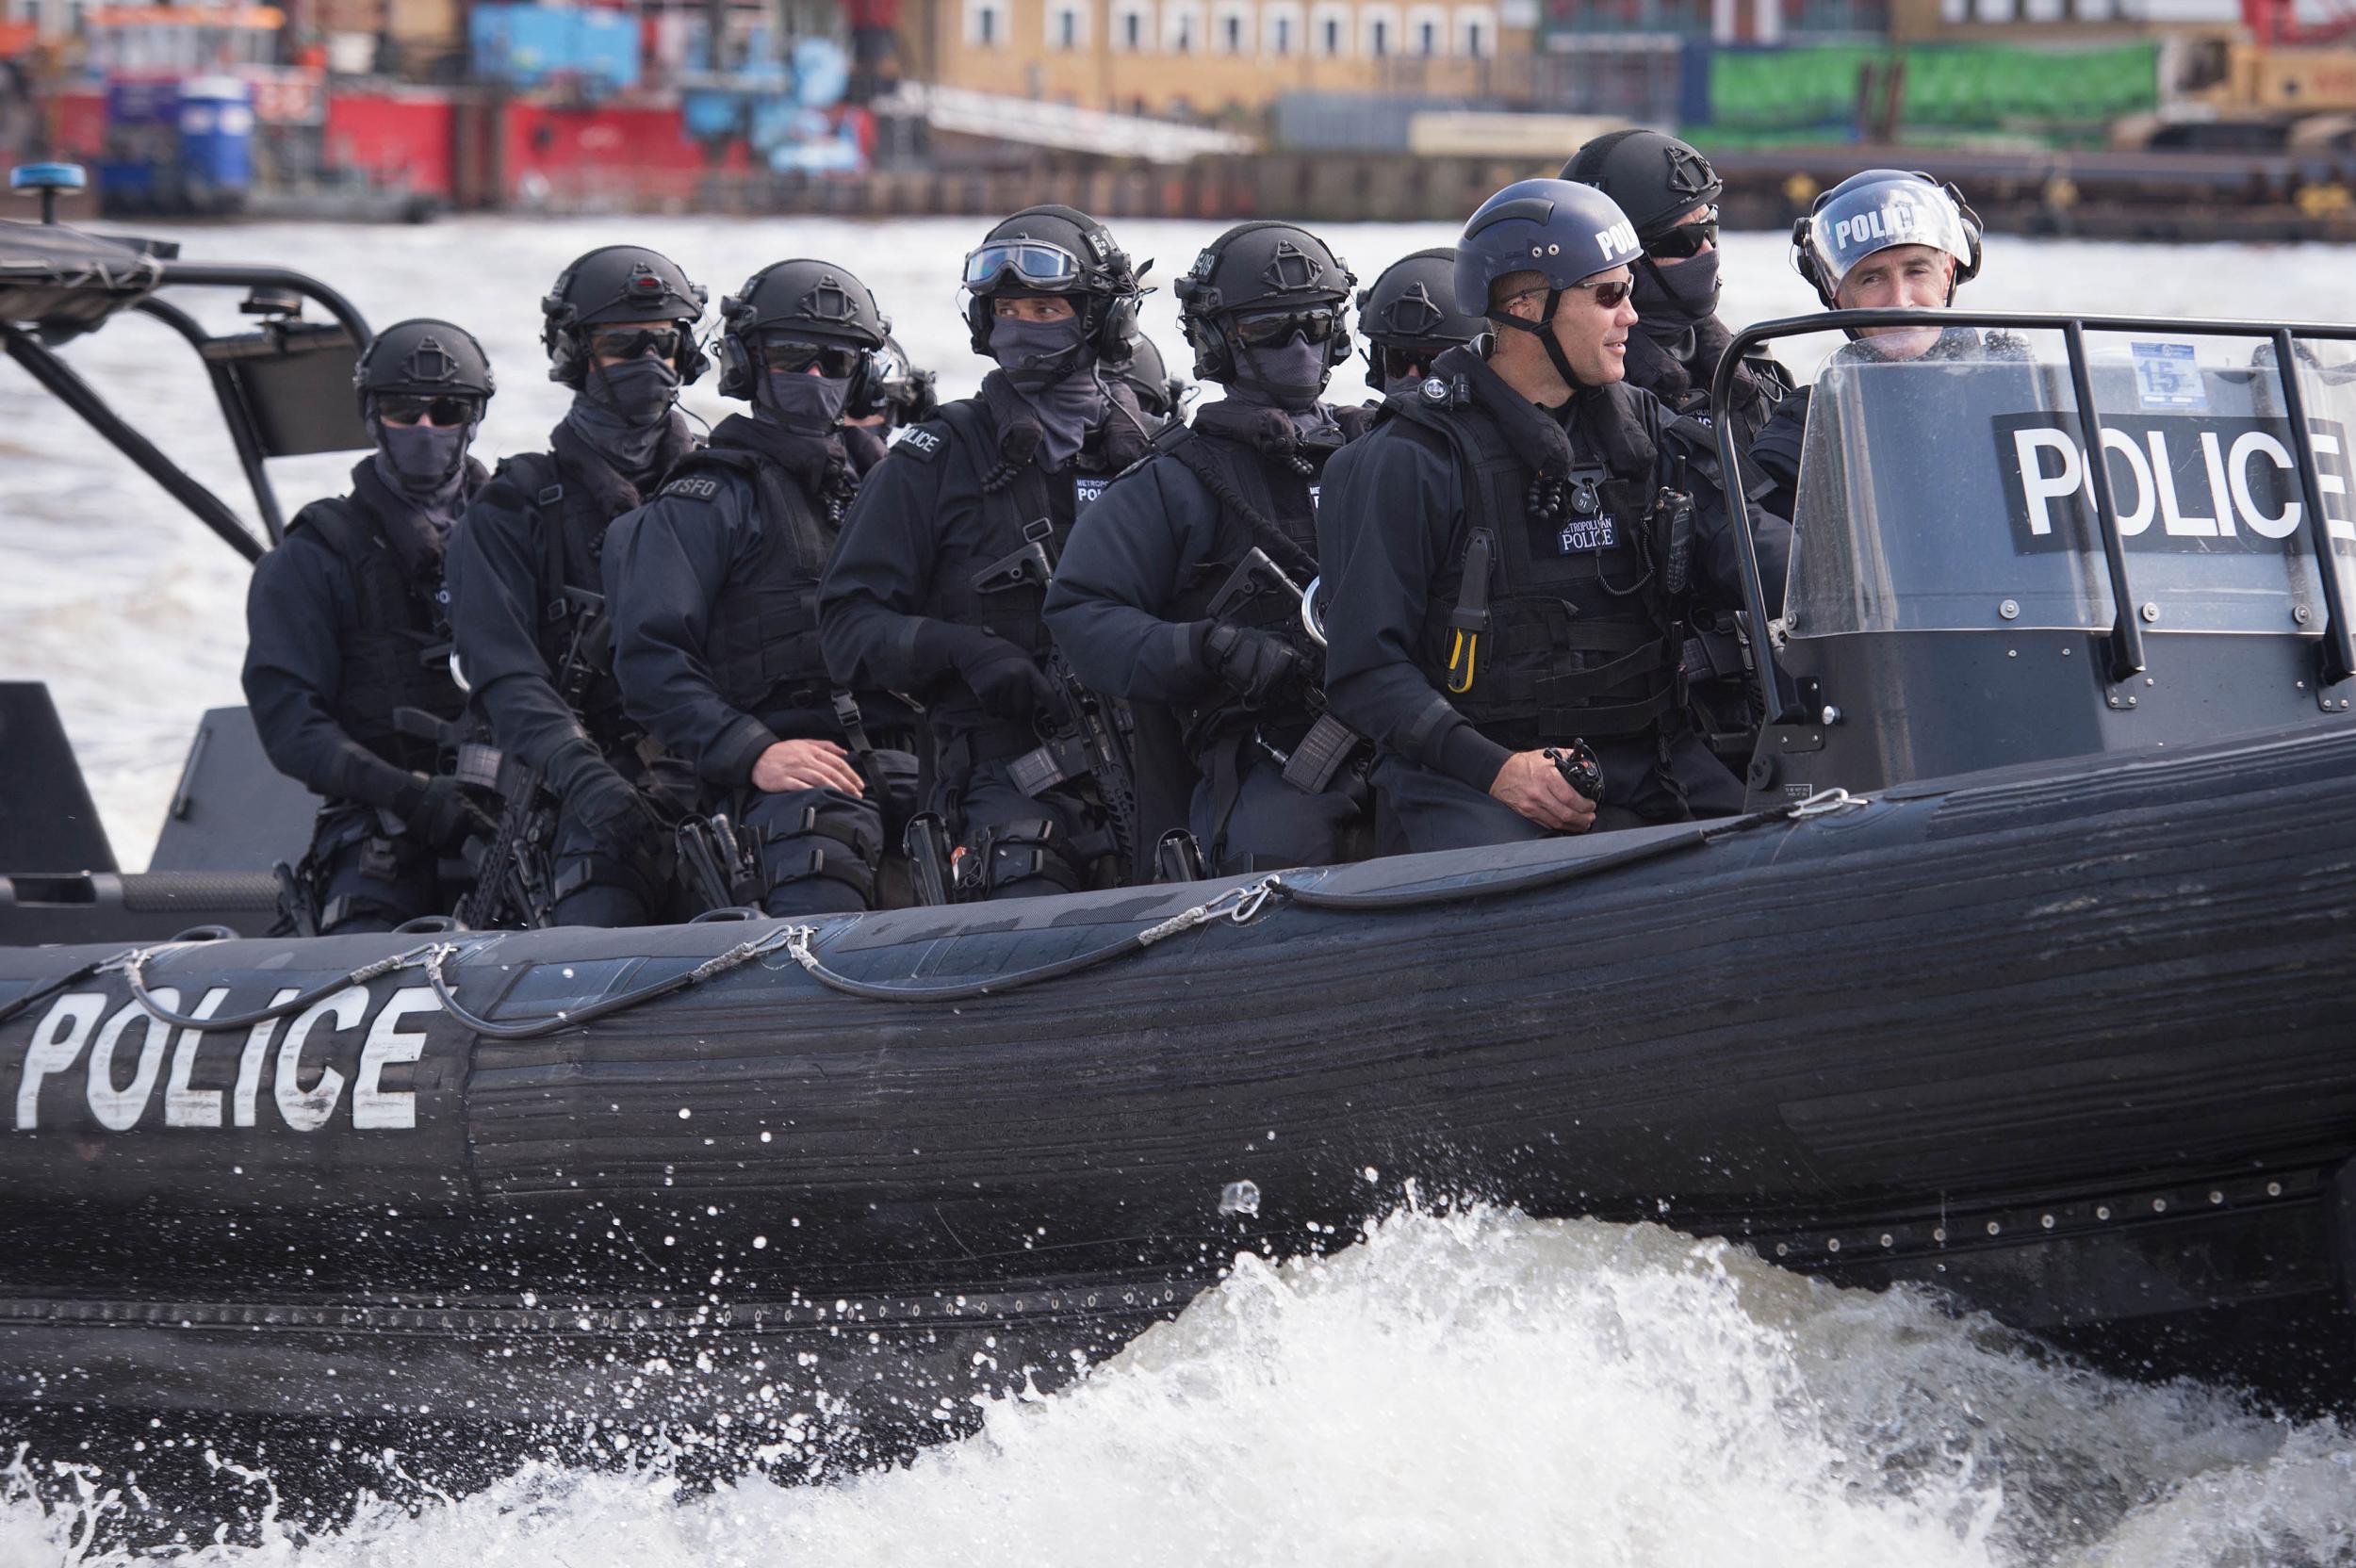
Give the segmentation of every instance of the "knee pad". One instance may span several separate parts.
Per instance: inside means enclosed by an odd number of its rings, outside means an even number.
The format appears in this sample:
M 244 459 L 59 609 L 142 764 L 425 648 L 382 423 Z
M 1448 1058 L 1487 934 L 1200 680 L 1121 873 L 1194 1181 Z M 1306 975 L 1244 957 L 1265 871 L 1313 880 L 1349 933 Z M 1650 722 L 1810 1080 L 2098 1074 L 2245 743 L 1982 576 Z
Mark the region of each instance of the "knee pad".
M 859 907 L 872 907 L 883 848 L 881 820 L 871 805 L 828 795 L 805 805 L 796 823 L 766 824 L 759 850 L 765 906 L 783 887 L 810 878 L 823 878 L 844 885 L 857 894 Z
M 959 860 L 959 881 L 969 887 L 968 896 L 990 897 L 1078 890 L 1086 882 L 1080 867 L 1074 862 L 1072 848 L 1049 817 L 1010 821 L 984 830 Z

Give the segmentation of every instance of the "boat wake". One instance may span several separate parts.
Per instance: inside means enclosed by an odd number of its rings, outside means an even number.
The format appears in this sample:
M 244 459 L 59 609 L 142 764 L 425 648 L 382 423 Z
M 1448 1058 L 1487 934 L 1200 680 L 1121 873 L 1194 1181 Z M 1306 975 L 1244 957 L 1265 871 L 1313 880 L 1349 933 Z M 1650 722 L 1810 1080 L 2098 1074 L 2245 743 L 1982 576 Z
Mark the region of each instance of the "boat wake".
M 2270 1419 L 2233 1394 L 2193 1384 L 2142 1385 L 2099 1374 L 1922 1294 L 1843 1292 L 1659 1227 L 1534 1220 L 1508 1212 L 1399 1213 L 1345 1250 L 1280 1267 L 1245 1255 L 1222 1284 L 1062 1394 L 991 1402 L 973 1435 L 896 1464 L 778 1485 L 758 1474 L 711 1488 L 682 1485 L 682 1433 L 649 1436 L 620 1470 L 530 1463 L 463 1497 L 408 1484 L 398 1450 L 379 1455 L 391 1502 L 365 1495 L 339 1528 L 308 1532 L 275 1512 L 268 1466 L 215 1451 L 206 1457 L 223 1489 L 254 1499 L 242 1530 L 167 1540 L 162 1501 L 128 1485 L 73 1484 L 74 1453 L 18 1453 L 0 1502 L 0 1563 L 339 1564 L 574 1568 L 780 1568 L 787 1564 L 1449 1563 L 2060 1564 L 2072 1568 L 2356 1562 L 2356 1443 L 2334 1423 Z

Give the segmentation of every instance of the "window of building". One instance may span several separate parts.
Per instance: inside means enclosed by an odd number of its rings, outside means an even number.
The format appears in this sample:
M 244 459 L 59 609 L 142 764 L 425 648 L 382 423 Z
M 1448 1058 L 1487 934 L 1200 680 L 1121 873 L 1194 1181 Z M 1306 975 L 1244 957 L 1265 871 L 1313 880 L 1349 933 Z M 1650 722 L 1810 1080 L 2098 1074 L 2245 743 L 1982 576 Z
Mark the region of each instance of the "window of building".
M 1051 49 L 1069 52 L 1082 48 L 1087 43 L 1087 14 L 1074 0 L 1055 0 L 1048 9 L 1046 18 L 1047 44 Z
M 1325 57 L 1342 57 L 1350 53 L 1351 31 L 1351 17 L 1348 5 L 1328 3 L 1317 5 L 1313 12 L 1312 30 L 1313 46 L 1317 54 Z
M 1122 0 L 1114 12 L 1113 28 L 1113 44 L 1121 52 L 1140 53 L 1153 47 L 1153 19 L 1151 6 L 1139 0 Z
M 1361 12 L 1365 53 L 1371 58 L 1387 58 L 1399 51 L 1399 24 L 1397 10 L 1389 6 L 1366 6 Z
M 1496 55 L 1498 23 L 1495 14 L 1488 7 L 1463 7 L 1454 13 L 1457 54 L 1473 58 L 1488 58 Z
M 1243 0 L 1220 0 L 1214 18 L 1214 42 L 1219 54 L 1239 56 L 1252 52 L 1253 45 L 1253 21 L 1250 5 Z
M 964 0 L 964 33 L 967 43 L 984 47 L 1001 47 L 1008 41 L 1010 0 Z
M 1199 0 L 1171 0 L 1163 10 L 1163 46 L 1168 52 L 1183 55 L 1196 53 L 1203 47 L 1205 30 L 1203 8 Z
M 1447 53 L 1448 41 L 1447 13 L 1437 6 L 1419 5 L 1409 10 L 1405 38 L 1408 53 L 1424 57 L 1435 57 Z
M 1299 51 L 1302 36 L 1301 8 L 1288 0 L 1274 0 L 1263 8 L 1263 50 L 1270 56 L 1290 57 Z

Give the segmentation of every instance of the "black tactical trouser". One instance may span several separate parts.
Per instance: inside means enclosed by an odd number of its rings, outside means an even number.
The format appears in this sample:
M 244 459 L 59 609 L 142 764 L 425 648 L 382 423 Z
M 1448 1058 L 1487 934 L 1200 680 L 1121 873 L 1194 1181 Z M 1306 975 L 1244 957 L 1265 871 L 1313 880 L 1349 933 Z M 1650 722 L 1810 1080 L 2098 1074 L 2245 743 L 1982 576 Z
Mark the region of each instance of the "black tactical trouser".
M 1075 779 L 1030 796 L 1016 787 L 1008 776 L 1011 760 L 979 765 L 968 774 L 957 796 L 961 849 L 958 876 L 966 897 L 990 900 L 1050 895 L 1094 887 L 1094 869 L 1116 850 L 1100 806 L 1083 791 L 1085 780 Z
M 1640 737 L 1594 743 L 1593 748 L 1604 772 L 1606 800 L 1591 831 L 1606 831 L 1648 824 L 1733 815 L 1742 808 L 1743 789 L 1696 733 L 1682 731 L 1668 741 L 1665 762 L 1652 738 Z M 1388 754 L 1374 769 L 1373 783 L 1401 832 L 1406 852 L 1424 852 L 1538 840 L 1558 835 L 1491 796 L 1450 776 Z
M 1207 765 L 1194 793 L 1188 825 L 1214 875 L 1232 871 L 1333 864 L 1344 858 L 1346 835 L 1360 817 L 1359 800 L 1341 784 L 1312 793 L 1284 782 L 1282 765 L 1248 738 L 1243 738 L 1231 764 Z
M 331 802 L 319 811 L 307 863 L 319 905 L 319 929 L 322 935 L 385 932 L 419 916 L 447 913 L 454 908 L 466 884 L 442 881 L 440 858 L 391 813 L 353 802 Z
M 756 847 L 761 868 L 761 909 L 773 917 L 857 912 L 877 907 L 877 879 L 888 848 L 887 822 L 905 822 L 916 794 L 917 761 L 909 753 L 879 749 L 873 754 L 892 800 L 879 801 L 824 788 L 769 793 L 752 790 L 740 796 L 739 834 Z

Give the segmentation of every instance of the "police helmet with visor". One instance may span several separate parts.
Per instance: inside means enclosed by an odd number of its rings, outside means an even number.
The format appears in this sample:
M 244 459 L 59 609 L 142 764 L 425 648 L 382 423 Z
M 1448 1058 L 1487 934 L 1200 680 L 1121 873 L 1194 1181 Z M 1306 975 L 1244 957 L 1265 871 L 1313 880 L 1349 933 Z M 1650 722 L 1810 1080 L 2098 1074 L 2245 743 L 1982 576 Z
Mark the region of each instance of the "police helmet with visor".
M 1953 184 L 1942 184 L 1920 172 L 1876 168 L 1852 176 L 1819 196 L 1808 215 L 1796 221 L 1792 235 L 1792 264 L 1828 308 L 1837 308 L 1841 283 L 1860 261 L 1879 252 L 1906 245 L 1924 245 L 1955 259 L 1948 295 L 1976 275 L 1982 259 L 1980 221 Z

